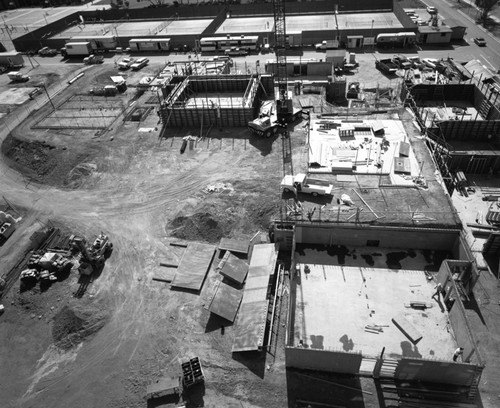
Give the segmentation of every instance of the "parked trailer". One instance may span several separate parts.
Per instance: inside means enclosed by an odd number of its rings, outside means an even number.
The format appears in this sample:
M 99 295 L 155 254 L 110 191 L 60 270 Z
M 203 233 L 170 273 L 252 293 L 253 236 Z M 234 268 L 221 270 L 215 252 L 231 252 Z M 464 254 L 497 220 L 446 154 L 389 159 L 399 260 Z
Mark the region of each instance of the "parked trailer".
M 67 42 L 65 47 L 61 48 L 61 55 L 64 57 L 86 57 L 93 54 L 92 48 L 90 42 Z
M 131 39 L 129 42 L 129 47 L 131 52 L 164 52 L 169 51 L 170 47 L 170 38 L 166 38 L 162 39 L 158 38 L 149 39 Z
M 224 37 L 206 37 L 200 39 L 200 48 L 202 53 L 207 52 L 223 52 L 234 47 L 245 50 L 250 51 L 254 51 L 258 49 L 258 36 L 247 36 L 243 35 L 239 36 L 229 36 Z
M 383 33 L 376 36 L 376 42 L 377 46 L 382 47 L 387 47 L 391 46 L 396 47 L 411 47 L 415 45 L 416 41 L 416 34 L 412 32 L 402 32 L 398 33 Z
M 89 42 L 92 48 L 92 51 L 96 52 L 100 52 L 111 51 L 116 49 L 118 45 L 117 38 L 113 36 L 76 36 L 71 38 L 69 42 Z
M 0 53 L 0 66 L 4 66 L 10 68 L 20 68 L 24 66 L 24 59 L 21 53 L 16 51 L 11 51 L 9 52 L 4 52 Z

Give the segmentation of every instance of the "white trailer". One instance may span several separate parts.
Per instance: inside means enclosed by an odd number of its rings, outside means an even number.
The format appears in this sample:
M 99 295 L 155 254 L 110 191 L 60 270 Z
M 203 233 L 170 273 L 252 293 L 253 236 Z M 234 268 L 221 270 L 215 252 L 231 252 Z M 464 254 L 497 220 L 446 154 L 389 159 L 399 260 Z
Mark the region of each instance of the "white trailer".
M 282 181 L 280 187 L 283 192 L 303 193 L 312 194 L 313 196 L 324 195 L 332 195 L 333 185 L 328 182 L 329 181 L 308 178 L 306 174 L 298 174 L 294 176 L 289 175 L 285 176 Z
M 16 51 L 11 51 L 7 52 L 1 52 L 0 55 L 0 66 L 4 66 L 10 68 L 20 68 L 24 66 L 24 61 L 23 57 L 21 53 Z
M 141 39 L 133 39 L 129 40 L 129 46 L 131 52 L 164 52 L 169 51 L 170 47 L 170 38 L 153 38 L 151 39 L 145 38 Z
M 65 57 L 86 57 L 93 54 L 92 48 L 90 42 L 68 42 L 61 50 L 61 54 Z

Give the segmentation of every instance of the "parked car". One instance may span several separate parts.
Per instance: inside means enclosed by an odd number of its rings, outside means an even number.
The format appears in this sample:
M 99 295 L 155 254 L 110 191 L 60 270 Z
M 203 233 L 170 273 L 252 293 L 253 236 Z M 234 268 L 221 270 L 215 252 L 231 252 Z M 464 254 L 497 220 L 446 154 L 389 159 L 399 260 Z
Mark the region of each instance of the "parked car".
M 237 47 L 232 47 L 229 49 L 225 50 L 225 54 L 231 56 L 244 56 L 248 54 L 248 51 L 244 49 L 241 49 Z
M 436 7 L 432 6 L 428 6 L 427 8 L 427 12 L 430 14 L 436 14 L 438 13 L 438 9 Z
M 144 67 L 148 64 L 149 60 L 148 58 L 140 58 L 134 61 L 130 67 L 131 67 L 132 70 L 139 70 Z
M 130 68 L 132 64 L 133 64 L 135 60 L 132 58 L 123 58 L 118 64 L 118 68 L 122 70 Z
M 473 39 L 474 43 L 478 45 L 479 46 L 483 47 L 486 46 L 486 40 L 484 38 L 480 37 L 477 37 Z

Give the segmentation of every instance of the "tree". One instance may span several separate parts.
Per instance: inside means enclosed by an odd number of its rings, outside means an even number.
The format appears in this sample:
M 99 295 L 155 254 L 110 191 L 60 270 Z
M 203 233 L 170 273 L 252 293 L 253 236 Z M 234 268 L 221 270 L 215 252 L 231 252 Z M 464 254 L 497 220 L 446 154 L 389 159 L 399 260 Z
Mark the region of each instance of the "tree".
M 489 15 L 489 14 L 498 1 L 499 0 L 475 0 L 475 3 L 478 8 L 480 12 L 480 14 L 479 21 L 480 21 L 485 25 L 488 19 Z

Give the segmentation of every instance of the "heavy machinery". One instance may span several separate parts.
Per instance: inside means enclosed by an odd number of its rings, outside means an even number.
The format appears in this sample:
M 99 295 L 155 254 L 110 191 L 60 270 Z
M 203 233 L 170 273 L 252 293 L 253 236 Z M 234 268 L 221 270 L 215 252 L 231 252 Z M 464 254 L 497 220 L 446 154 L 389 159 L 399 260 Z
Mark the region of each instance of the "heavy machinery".
M 68 271 L 72 268 L 73 264 L 66 256 L 60 253 L 52 252 L 36 253 L 32 254 L 27 263 L 28 269 L 22 270 L 20 277 L 21 281 L 25 282 L 42 280 L 43 281 L 56 281 L 61 273 Z
M 288 138 L 287 124 L 292 122 L 301 117 L 302 111 L 298 109 L 294 109 L 291 97 L 292 93 L 288 91 L 287 63 L 286 52 L 285 6 L 283 0 L 273 0 L 275 31 L 275 49 L 276 59 L 275 80 L 278 90 L 275 98 L 276 106 L 268 108 L 263 107 L 260 112 L 259 117 L 248 123 L 248 128 L 254 133 L 260 136 L 269 137 L 281 130 L 285 138 Z
M 82 275 L 91 275 L 95 272 L 100 270 L 104 265 L 106 257 L 110 254 L 113 248 L 113 245 L 110 241 L 108 236 L 101 232 L 101 233 L 94 241 L 91 245 L 87 245 L 86 240 L 81 237 L 71 236 L 70 241 L 72 247 L 81 252 L 82 256 L 79 268 L 79 273 Z

